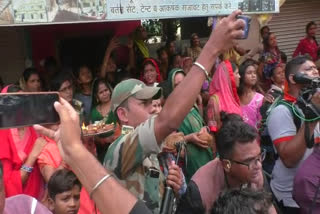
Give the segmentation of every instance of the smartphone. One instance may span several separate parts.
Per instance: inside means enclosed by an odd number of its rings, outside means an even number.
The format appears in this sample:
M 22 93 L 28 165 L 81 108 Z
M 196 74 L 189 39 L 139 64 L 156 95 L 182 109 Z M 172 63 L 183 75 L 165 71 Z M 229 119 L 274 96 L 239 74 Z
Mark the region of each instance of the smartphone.
M 0 129 L 4 129 L 18 127 L 31 126 L 35 124 L 55 124 L 59 123 L 59 116 L 54 107 L 54 102 L 59 100 L 59 94 L 55 92 L 41 92 L 39 93 L 0 93 Z
M 251 17 L 249 16 L 244 15 L 240 15 L 236 18 L 244 20 L 245 24 L 244 33 L 243 37 L 239 38 L 240 39 L 247 39 L 249 35 L 251 21 Z

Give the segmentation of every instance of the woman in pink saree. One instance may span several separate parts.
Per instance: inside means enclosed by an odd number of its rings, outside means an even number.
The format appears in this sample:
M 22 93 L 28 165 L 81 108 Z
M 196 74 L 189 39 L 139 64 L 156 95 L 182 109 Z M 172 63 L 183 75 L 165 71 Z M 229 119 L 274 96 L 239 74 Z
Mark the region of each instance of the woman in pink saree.
M 220 116 L 220 112 L 223 111 L 227 113 L 233 113 L 237 114 L 242 115 L 242 112 L 240 106 L 240 101 L 239 97 L 237 93 L 237 88 L 239 84 L 240 80 L 239 70 L 236 65 L 231 63 L 229 60 L 224 60 L 226 61 L 221 62 L 216 71 L 210 84 L 209 91 L 210 97 L 207 108 L 207 123 L 211 131 L 214 132 L 218 130 L 221 125 Z

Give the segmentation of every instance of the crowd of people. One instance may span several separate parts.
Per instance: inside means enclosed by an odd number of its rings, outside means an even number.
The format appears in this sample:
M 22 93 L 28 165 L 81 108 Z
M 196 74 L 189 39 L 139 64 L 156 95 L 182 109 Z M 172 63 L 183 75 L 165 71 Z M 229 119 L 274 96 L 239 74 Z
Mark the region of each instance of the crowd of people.
M 158 58 L 151 58 L 146 41 L 149 35 L 141 25 L 133 32 L 126 46 L 127 62 L 120 62 L 115 53 L 121 45 L 115 36 L 110 41 L 99 69 L 93 69 L 83 63 L 72 72 L 61 70 L 54 59 L 49 58 L 42 73 L 33 68 L 26 69 L 17 83 L 2 86 L 2 93 L 9 93 L 55 91 L 59 93 L 60 101 L 55 103 L 55 108 L 60 117 L 60 124 L 12 128 L 0 130 L 1 147 L 0 152 L 0 213 L 51 213 L 56 214 L 77 213 L 81 214 L 102 213 L 206 214 L 259 213 L 307 214 L 320 212 L 320 173 L 318 163 L 320 151 L 320 130 L 318 125 L 320 108 L 320 92 L 313 90 L 308 99 L 313 118 L 305 116 L 306 111 L 298 103 L 308 83 L 299 81 L 297 77 L 320 78 L 317 66 L 320 55 L 320 49 L 316 37 L 317 23 L 311 22 L 306 25 L 306 37 L 301 40 L 290 61 L 277 45 L 276 34 L 267 26 L 260 28 L 261 44 L 251 50 L 245 50 L 236 42 L 243 34 L 244 22 L 236 17 L 242 13 L 237 11 L 221 20 L 211 34 L 206 44 L 202 46 L 197 34 L 191 34 L 190 47 L 179 53 L 175 41 L 169 41 L 157 51 Z M 94 136 L 83 136 L 81 126 L 100 122 L 113 125 L 113 132 Z

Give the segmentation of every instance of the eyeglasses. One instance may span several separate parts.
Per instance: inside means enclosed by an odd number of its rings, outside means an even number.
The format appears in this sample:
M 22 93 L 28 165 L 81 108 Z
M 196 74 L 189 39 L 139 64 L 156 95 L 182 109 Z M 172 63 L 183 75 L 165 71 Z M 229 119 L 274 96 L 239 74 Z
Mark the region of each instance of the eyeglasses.
M 59 92 L 66 93 L 68 91 L 73 90 L 73 85 L 70 85 L 66 87 L 59 90 Z
M 231 162 L 238 164 L 247 166 L 249 170 L 253 169 L 257 164 L 258 160 L 261 164 L 265 159 L 266 155 L 266 150 L 263 149 L 261 153 L 256 157 L 251 159 L 244 162 L 237 161 L 230 159 Z

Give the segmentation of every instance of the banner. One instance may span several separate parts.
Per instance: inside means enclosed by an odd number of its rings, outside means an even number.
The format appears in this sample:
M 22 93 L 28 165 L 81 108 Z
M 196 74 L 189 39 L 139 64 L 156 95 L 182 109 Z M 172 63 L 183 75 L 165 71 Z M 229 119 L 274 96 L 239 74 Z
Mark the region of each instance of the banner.
M 236 9 L 241 9 L 246 13 L 275 13 L 279 12 L 279 0 L 0 0 L 0 25 L 21 25 L 66 23 L 85 22 L 134 20 L 149 19 L 175 18 L 192 17 L 202 17 L 224 15 L 229 14 Z
M 0 0 L 0 25 L 15 25 L 46 24 L 66 23 L 98 21 L 106 21 L 106 4 L 107 0 Z
M 254 14 L 277 13 L 279 12 L 279 0 L 107 0 L 107 20 L 119 20 L 142 19 L 151 19 L 172 18 L 195 17 L 203 17 L 212 16 L 227 15 L 237 9 L 241 9 L 246 14 Z

